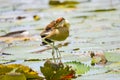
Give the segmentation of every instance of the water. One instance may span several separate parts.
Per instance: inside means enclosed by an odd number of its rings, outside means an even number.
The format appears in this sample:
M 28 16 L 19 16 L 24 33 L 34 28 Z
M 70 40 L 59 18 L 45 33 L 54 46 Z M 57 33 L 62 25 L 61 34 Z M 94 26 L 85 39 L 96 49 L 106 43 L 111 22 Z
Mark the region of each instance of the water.
M 75 6 L 77 7 L 75 7 L 71 8 L 67 6 L 61 6 L 59 7 L 55 6 L 55 7 L 48 5 L 48 0 L 41 0 L 35 1 L 37 0 L 31 0 L 27 1 L 23 0 L 17 1 L 19 0 L 0 0 L 0 35 L 3 35 L 9 32 L 20 30 L 26 30 L 30 32 L 31 37 L 36 38 L 34 39 L 25 41 L 20 39 L 16 41 L 16 39 L 12 41 L 11 40 L 10 38 L 6 39 L 0 37 L 0 49 L 3 49 L 1 53 L 0 54 L 0 62 L 2 63 L 9 62 L 11 61 L 9 60 L 15 60 L 17 61 L 13 63 L 17 63 L 27 65 L 34 69 L 35 71 L 40 72 L 39 67 L 43 65 L 43 61 L 40 61 L 38 65 L 37 62 L 31 61 L 33 62 L 24 62 L 24 60 L 35 59 L 39 59 L 44 60 L 42 59 L 52 58 L 51 51 L 52 50 L 46 50 L 41 53 L 31 53 L 31 51 L 38 51 L 47 48 L 44 46 L 45 47 L 40 46 L 41 40 L 39 39 L 41 39 L 39 35 L 41 31 L 47 24 L 59 17 L 63 17 L 69 21 L 71 25 L 70 30 L 70 35 L 65 41 L 61 42 L 56 42 L 56 45 L 60 43 L 65 44 L 63 43 L 68 42 L 69 44 L 60 48 L 61 53 L 63 57 L 63 61 L 70 61 L 74 60 L 79 61 L 85 63 L 90 62 L 89 51 L 93 51 L 98 52 L 102 51 L 106 53 L 110 52 L 112 54 L 110 55 L 115 54 L 111 57 L 114 59 L 110 59 L 109 56 L 106 56 L 110 62 L 117 63 L 115 62 L 120 62 L 119 60 L 114 61 L 116 60 L 113 58 L 118 57 L 114 55 L 117 53 L 120 54 L 120 14 L 120 1 L 118 0 L 112 1 L 112 3 L 108 0 L 91 0 L 91 2 L 87 2 L 87 0 L 78 0 L 84 2 Z M 116 74 L 105 74 L 103 70 L 104 74 L 100 74 L 93 79 L 93 76 L 91 71 L 91 76 L 89 76 L 89 79 L 85 78 L 87 76 L 83 76 L 81 80 L 88 80 L 92 79 L 93 80 L 97 80 L 101 79 L 101 75 L 103 76 L 102 78 L 104 79 L 111 80 L 111 79 L 108 77 L 112 75 L 112 80 L 117 80 L 118 80 L 119 76 L 118 78 L 119 73 L 115 75 Z M 38 15 L 40 18 L 40 20 L 36 21 L 33 18 L 34 15 Z M 5 48 L 9 42 L 9 39 L 11 42 L 9 43 L 13 43 L 13 45 L 7 48 Z M 21 20 L 15 19 L 19 16 L 22 16 L 26 18 Z M 1 54 L 2 52 L 11 54 L 13 55 L 3 55 Z M 108 70 L 104 67 L 102 69 Z M 96 74 L 96 71 L 95 73 L 93 69 L 93 73 Z M 106 66 L 110 65 L 111 64 L 107 64 Z M 77 49 L 79 50 L 74 50 Z M 112 67 L 115 68 L 117 67 Z

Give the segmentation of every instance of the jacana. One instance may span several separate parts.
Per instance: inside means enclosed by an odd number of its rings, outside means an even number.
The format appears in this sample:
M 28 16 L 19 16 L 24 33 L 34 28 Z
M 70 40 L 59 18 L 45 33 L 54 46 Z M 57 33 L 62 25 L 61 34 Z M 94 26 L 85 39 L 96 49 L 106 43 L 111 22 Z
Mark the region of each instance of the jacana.
M 61 55 L 60 52 L 56 46 L 54 44 L 55 41 L 62 41 L 66 40 L 69 35 L 69 30 L 70 24 L 69 23 L 65 18 L 61 17 L 57 19 L 52 21 L 53 22 L 49 22 L 51 23 L 47 25 L 41 33 L 40 35 L 42 39 L 43 42 L 41 43 L 44 45 L 48 44 L 48 45 L 52 46 L 52 54 L 54 62 L 56 62 L 54 51 L 56 51 L 57 58 L 59 58 L 59 56 L 61 61 Z

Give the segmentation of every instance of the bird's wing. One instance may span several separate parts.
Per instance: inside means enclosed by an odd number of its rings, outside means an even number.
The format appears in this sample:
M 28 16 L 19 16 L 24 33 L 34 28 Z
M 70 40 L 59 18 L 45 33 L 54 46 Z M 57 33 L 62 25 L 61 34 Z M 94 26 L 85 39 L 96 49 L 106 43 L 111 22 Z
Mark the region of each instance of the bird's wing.
M 54 21 L 50 22 L 46 27 L 45 30 L 48 31 L 54 29 L 56 24 L 56 21 Z
M 44 38 L 48 38 L 48 39 L 56 35 L 55 31 L 57 30 L 55 29 L 53 30 L 48 32 L 48 35 Z
M 53 21 L 49 23 L 41 33 L 40 35 L 44 37 L 45 36 L 51 33 L 51 31 L 53 31 L 55 29 L 56 21 Z

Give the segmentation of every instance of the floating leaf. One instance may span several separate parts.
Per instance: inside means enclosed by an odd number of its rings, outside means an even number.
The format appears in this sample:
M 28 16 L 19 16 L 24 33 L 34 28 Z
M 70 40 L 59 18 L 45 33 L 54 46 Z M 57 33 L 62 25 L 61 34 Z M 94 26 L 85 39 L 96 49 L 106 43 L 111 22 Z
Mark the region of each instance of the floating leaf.
M 27 79 L 28 78 L 38 78 L 38 73 L 34 71 L 30 68 L 28 66 L 24 66 L 20 64 L 11 64 L 9 65 L 7 66 L 14 69 L 15 68 L 19 68 L 15 71 L 17 72 L 24 73 Z
M 68 65 L 73 67 L 71 68 L 77 71 L 75 72 L 80 75 L 85 73 L 90 70 L 90 67 L 80 62 L 72 61 L 73 62 L 68 62 L 64 63 Z
M 34 15 L 33 18 L 36 22 L 37 21 L 41 19 L 40 18 L 38 15 Z
M 11 71 L 13 69 L 4 65 L 0 64 L 0 75 L 2 75 Z
M 41 71 L 45 77 L 46 80 L 69 80 L 67 79 L 72 80 L 70 79 L 75 77 L 75 71 L 70 68 L 72 67 L 68 66 L 64 66 L 63 63 L 58 63 L 58 64 L 50 62 L 48 59 L 44 64 L 44 67 L 40 67 Z
M 120 54 L 118 53 L 116 53 L 106 52 L 105 55 L 108 61 L 115 62 L 116 62 L 120 61 Z
M 81 50 L 79 48 L 75 48 L 75 49 L 72 50 L 74 51 Z
M 26 61 L 42 61 L 39 59 L 29 59 L 27 60 L 23 60 Z
M 59 2 L 61 1 L 50 0 L 49 3 L 49 5 L 54 6 L 61 6 L 69 8 L 75 8 L 77 3 L 78 4 L 80 3 L 76 1 L 67 1 Z
M 117 9 L 113 8 L 109 8 L 111 9 L 97 9 L 89 12 L 102 12 L 111 11 L 115 11 Z
M 50 0 L 49 3 L 51 5 L 65 5 L 70 4 L 68 5 L 73 4 L 79 4 L 79 2 L 75 1 L 67 1 L 59 2 L 61 1 Z
M 1 80 L 26 80 L 26 78 L 24 74 L 20 73 L 11 73 L 1 76 Z
M 117 63 L 111 63 L 111 64 L 106 66 L 106 68 L 110 69 L 109 70 L 105 72 L 108 73 L 120 73 L 120 62 L 115 62 Z
M 24 66 L 20 64 L 10 64 L 8 65 L 0 65 L 0 75 L 5 75 L 3 74 L 10 76 L 6 73 L 9 73 L 11 76 L 13 73 L 17 74 L 15 73 L 19 73 L 24 74 L 27 79 L 34 79 L 32 78 L 36 79 L 40 78 L 40 80 L 42 80 L 42 78 L 38 76 L 38 73 L 34 71 L 30 68 L 26 66 Z M 13 72 L 13 71 L 14 71 L 15 72 Z M 11 72 L 12 72 L 12 73 L 11 74 Z M 13 79 L 12 78 L 12 80 L 13 80 Z M 14 80 L 15 80 L 15 79 L 14 78 Z M 21 79 L 20 78 L 20 80 L 21 80 Z M 23 78 L 23 80 L 24 80 L 24 79 Z

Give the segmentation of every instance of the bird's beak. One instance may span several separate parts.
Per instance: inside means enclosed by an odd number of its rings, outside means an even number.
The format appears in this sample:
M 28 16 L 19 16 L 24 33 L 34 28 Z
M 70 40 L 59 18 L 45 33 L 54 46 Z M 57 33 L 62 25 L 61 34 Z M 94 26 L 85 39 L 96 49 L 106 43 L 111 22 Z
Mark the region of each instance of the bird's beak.
M 67 20 L 65 20 L 65 23 L 69 23 L 69 21 Z
M 70 26 L 70 24 L 68 20 L 65 20 L 64 24 L 64 28 L 65 26 L 69 28 Z

